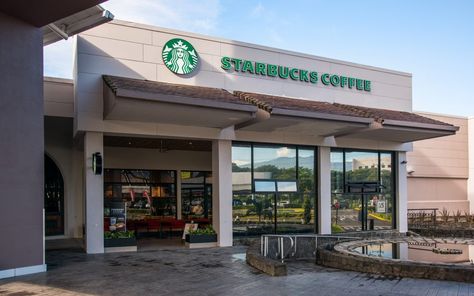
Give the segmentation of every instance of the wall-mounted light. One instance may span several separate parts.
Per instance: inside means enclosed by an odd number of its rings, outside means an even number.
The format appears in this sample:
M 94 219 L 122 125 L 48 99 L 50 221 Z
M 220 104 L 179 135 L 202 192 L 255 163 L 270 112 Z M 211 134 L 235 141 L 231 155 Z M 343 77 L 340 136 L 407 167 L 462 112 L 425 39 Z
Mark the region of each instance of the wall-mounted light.
M 92 158 L 92 167 L 93 173 L 97 175 L 101 175 L 102 173 L 102 157 L 100 152 L 95 152 L 97 153 L 93 153 Z

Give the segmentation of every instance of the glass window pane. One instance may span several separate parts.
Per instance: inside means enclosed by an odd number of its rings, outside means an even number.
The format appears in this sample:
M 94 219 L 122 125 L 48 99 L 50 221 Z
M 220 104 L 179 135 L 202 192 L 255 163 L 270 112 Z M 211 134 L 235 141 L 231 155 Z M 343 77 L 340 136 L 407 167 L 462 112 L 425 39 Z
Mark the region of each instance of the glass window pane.
M 252 189 L 251 170 L 251 146 L 232 146 L 232 177 L 233 191 L 235 192 L 250 193 Z
M 255 192 L 276 192 L 276 188 L 275 183 L 274 181 L 255 181 Z
M 298 163 L 299 166 L 298 171 L 298 183 L 299 189 L 298 187 L 299 192 L 304 193 L 314 192 L 314 185 L 315 175 L 314 164 L 315 160 L 314 155 L 314 149 L 298 149 L 298 158 L 299 156 Z
M 297 192 L 297 188 L 296 181 L 278 181 L 277 184 L 278 192 Z
M 341 151 L 334 150 L 330 152 L 331 170 L 331 192 L 334 194 L 342 193 L 344 190 L 344 180 L 343 176 L 344 162 L 343 152 Z
M 266 179 L 289 180 L 296 180 L 296 149 L 283 146 L 277 147 L 262 147 L 254 146 L 254 179 Z
M 345 160 L 346 162 L 346 182 L 350 183 L 353 182 L 378 182 L 378 152 L 365 152 L 353 151 L 351 152 L 346 152 Z
M 233 230 L 234 236 L 247 235 L 256 235 L 274 233 L 274 211 L 275 203 L 274 205 L 275 195 L 273 194 L 233 194 Z
M 381 168 L 380 172 L 381 178 L 380 182 L 381 186 L 381 193 L 373 196 L 368 205 L 369 213 L 369 219 L 373 219 L 374 223 L 375 229 L 391 229 L 393 224 L 393 185 L 393 174 L 392 165 L 393 161 L 392 153 L 388 152 L 380 153 L 380 160 Z
M 199 223 L 209 223 L 212 215 L 212 186 L 205 184 L 206 180 L 211 176 L 210 172 L 200 171 L 181 171 L 181 186 L 182 208 L 182 217 L 186 220 L 199 220 Z

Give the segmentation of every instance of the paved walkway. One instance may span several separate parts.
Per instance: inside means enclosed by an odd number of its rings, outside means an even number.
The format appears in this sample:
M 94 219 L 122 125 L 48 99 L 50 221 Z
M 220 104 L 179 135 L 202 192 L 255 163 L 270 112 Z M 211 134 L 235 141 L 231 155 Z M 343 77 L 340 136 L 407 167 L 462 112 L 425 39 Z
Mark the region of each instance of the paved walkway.
M 308 262 L 298 262 L 289 264 L 289 275 L 285 277 L 271 277 L 261 273 L 245 264 L 244 257 L 245 247 L 239 246 L 231 248 L 220 248 L 201 250 L 176 249 L 115 254 L 87 255 L 79 251 L 49 251 L 47 257 L 49 272 L 0 281 L 0 295 L 20 296 L 35 295 L 136 295 L 144 296 L 153 295 L 299 295 L 348 295 L 352 296 L 363 295 L 474 295 L 474 284 L 408 279 L 390 279 L 320 267 Z

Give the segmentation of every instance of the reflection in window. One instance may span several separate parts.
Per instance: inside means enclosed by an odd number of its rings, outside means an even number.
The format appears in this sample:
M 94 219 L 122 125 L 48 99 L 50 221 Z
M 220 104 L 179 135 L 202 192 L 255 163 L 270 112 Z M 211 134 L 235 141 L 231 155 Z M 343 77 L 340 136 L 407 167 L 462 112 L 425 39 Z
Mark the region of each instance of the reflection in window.
M 181 188 L 182 210 L 182 217 L 187 220 L 206 219 L 211 219 L 212 213 L 212 185 L 210 184 L 212 177 L 211 172 L 197 171 L 181 171 Z
M 278 192 L 297 192 L 297 188 L 296 181 L 289 181 L 291 182 L 285 181 L 278 181 L 277 184 L 277 188 Z
M 275 181 L 255 181 L 255 192 L 269 192 L 273 193 L 277 191 L 276 190 Z
M 254 155 L 254 179 L 265 179 L 288 180 L 296 180 L 296 149 L 282 146 L 283 147 L 263 147 L 255 146 L 253 151 Z
M 344 163 L 343 150 L 339 151 L 335 150 L 336 151 L 331 151 L 330 157 L 331 165 L 331 192 L 335 194 L 339 194 L 343 192 L 344 188 L 344 167 L 346 164 Z
M 345 153 L 346 169 L 346 182 L 378 182 L 378 152 L 366 152 L 352 151 Z
M 315 231 L 315 206 L 316 202 L 315 191 L 315 149 L 311 147 L 290 147 L 279 145 L 245 144 L 237 143 L 233 145 L 232 155 L 233 169 L 233 223 L 234 235 L 254 235 L 279 232 L 290 233 L 306 233 Z M 242 177 L 247 173 L 245 181 Z
M 332 227 L 333 232 L 338 232 L 364 230 L 373 230 L 392 229 L 394 224 L 393 217 L 394 190 L 393 185 L 394 179 L 394 175 L 392 171 L 393 156 L 393 152 L 384 152 L 341 150 L 335 149 L 331 151 L 331 171 Z
M 232 176 L 233 192 L 251 192 L 252 188 L 251 163 L 251 146 L 232 146 Z

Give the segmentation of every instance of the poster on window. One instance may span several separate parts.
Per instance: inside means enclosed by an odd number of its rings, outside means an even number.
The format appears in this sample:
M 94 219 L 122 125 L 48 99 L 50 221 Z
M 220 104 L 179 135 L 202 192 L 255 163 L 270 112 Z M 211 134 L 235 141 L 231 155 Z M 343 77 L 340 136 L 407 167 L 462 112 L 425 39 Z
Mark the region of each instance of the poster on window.
M 379 213 L 386 213 L 386 201 L 384 200 L 378 200 L 376 204 L 376 212 Z

